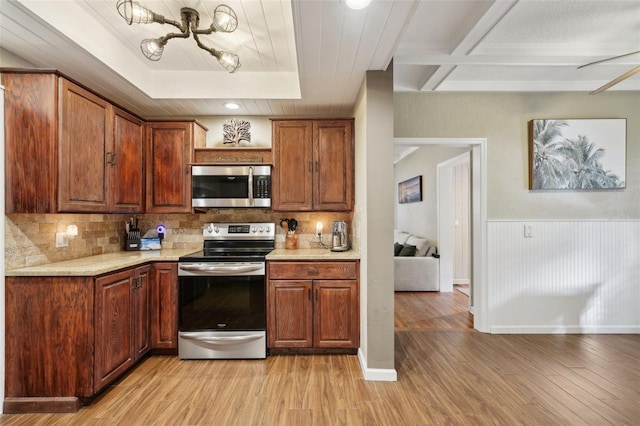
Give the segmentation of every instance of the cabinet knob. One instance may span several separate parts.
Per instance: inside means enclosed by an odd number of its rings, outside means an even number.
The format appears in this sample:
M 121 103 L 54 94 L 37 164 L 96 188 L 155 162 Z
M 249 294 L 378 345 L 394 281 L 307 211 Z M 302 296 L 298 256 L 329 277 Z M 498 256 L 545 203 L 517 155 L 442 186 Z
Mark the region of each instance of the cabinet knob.
M 310 267 L 309 269 L 308 267 L 308 275 L 314 275 L 314 276 L 319 274 L 319 273 L 318 269 L 314 267 Z

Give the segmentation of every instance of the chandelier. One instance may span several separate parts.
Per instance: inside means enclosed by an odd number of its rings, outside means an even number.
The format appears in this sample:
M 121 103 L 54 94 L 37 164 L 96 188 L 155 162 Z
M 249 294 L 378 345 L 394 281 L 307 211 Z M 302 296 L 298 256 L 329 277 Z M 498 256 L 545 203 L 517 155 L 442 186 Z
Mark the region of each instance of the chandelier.
M 154 23 L 169 24 L 179 29 L 181 33 L 169 33 L 159 38 L 143 40 L 140 44 L 141 51 L 149 60 L 158 61 L 161 57 L 165 46 L 170 39 L 177 38 L 189 38 L 192 33 L 197 46 L 213 55 L 225 69 L 231 73 L 235 72 L 240 66 L 239 57 L 233 53 L 225 52 L 204 45 L 199 39 L 199 35 L 207 35 L 217 32 L 234 32 L 238 25 L 238 20 L 233 8 L 222 4 L 216 7 L 214 11 L 212 24 L 207 29 L 199 29 L 199 12 L 192 8 L 185 7 L 181 9 L 181 23 L 171 20 L 140 5 L 137 1 L 129 0 L 118 0 L 116 6 L 119 13 L 130 26 L 132 23 L 141 24 Z

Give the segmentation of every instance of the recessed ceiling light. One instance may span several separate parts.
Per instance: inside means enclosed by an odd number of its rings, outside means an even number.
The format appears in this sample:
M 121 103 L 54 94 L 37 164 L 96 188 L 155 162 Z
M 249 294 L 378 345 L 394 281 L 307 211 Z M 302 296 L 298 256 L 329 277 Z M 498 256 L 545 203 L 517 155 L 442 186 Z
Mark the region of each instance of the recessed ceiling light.
M 240 108 L 240 105 L 234 102 L 228 102 L 223 105 L 228 109 L 232 110 L 236 110 Z
M 356 10 L 362 9 L 368 6 L 369 5 L 371 0 L 346 0 L 346 5 L 350 8 Z

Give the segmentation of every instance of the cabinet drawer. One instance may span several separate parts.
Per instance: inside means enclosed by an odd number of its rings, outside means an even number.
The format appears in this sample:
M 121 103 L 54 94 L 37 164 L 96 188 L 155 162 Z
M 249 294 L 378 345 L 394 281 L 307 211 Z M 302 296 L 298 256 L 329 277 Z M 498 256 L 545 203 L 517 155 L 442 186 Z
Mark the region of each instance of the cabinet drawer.
M 270 262 L 269 267 L 269 279 L 356 279 L 357 273 L 356 262 Z

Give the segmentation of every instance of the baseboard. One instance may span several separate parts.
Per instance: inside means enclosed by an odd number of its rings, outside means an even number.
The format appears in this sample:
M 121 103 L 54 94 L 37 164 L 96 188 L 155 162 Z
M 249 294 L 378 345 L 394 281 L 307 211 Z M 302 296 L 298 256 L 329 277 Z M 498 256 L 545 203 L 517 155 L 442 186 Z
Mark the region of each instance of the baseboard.
M 77 397 L 6 397 L 4 400 L 3 410 L 4 414 L 42 413 L 74 413 L 78 411 L 81 406 Z
M 366 367 L 366 360 L 362 352 L 362 347 L 358 351 L 358 358 L 363 374 L 364 379 L 368 381 L 391 381 L 389 382 L 397 381 L 397 371 L 394 369 L 375 369 Z
M 640 334 L 640 326 L 559 326 L 555 325 L 553 326 L 494 326 L 490 327 L 490 334 Z

